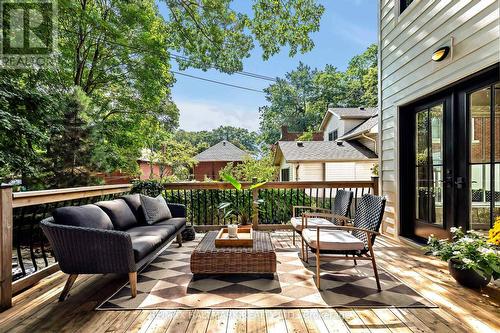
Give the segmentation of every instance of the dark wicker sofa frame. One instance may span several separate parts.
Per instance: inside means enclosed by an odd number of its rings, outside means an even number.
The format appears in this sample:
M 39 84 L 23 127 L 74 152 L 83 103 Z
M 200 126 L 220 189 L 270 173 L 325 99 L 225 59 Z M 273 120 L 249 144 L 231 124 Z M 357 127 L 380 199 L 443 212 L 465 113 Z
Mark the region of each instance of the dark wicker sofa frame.
M 51 244 L 60 269 L 69 276 L 58 301 L 65 301 L 72 286 L 79 274 L 87 274 L 128 273 L 132 298 L 137 296 L 137 272 L 150 263 L 172 243 L 174 239 L 182 246 L 182 238 L 181 233 L 186 229 L 184 225 L 160 245 L 139 261 L 135 262 L 131 237 L 126 231 L 99 229 L 56 224 L 54 218 L 50 217 L 41 221 L 41 227 Z M 168 203 L 173 217 L 186 217 L 186 210 L 184 205 Z

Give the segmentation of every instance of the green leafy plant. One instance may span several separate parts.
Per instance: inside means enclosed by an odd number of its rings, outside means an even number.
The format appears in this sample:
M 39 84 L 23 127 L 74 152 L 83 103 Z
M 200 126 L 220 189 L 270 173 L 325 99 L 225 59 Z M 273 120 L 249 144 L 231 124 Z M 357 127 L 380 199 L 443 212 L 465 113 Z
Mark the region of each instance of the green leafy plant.
M 265 184 L 265 182 L 257 183 L 250 185 L 247 192 L 243 189 L 243 185 L 229 173 L 224 173 L 220 176 L 223 180 L 229 182 L 234 187 L 236 191 L 241 192 L 240 195 L 237 195 L 235 201 L 229 201 L 220 203 L 218 207 L 219 212 L 222 214 L 224 219 L 234 217 L 243 225 L 251 224 L 250 223 L 252 219 L 258 212 L 259 206 L 265 201 L 261 199 L 253 200 L 251 195 L 251 191 Z M 254 210 L 254 204 L 258 208 Z
M 437 239 L 433 234 L 428 238 L 427 254 L 431 254 L 445 261 L 451 261 L 460 269 L 471 269 L 486 278 L 492 277 L 495 280 L 500 278 L 500 254 L 499 247 L 488 242 L 487 237 L 475 231 L 470 230 L 465 232 L 460 228 L 451 228 L 452 240 L 444 239 Z

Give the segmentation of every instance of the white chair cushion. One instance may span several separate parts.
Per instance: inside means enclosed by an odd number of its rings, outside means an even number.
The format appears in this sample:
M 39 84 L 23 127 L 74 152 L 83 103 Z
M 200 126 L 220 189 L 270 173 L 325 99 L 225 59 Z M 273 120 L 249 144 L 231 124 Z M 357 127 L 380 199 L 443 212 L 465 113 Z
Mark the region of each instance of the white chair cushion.
M 365 246 L 364 242 L 354 236 L 350 233 L 346 231 L 342 230 L 320 230 L 319 243 L 320 250 L 337 250 L 342 251 L 359 250 L 363 250 Z M 306 229 L 302 231 L 302 236 L 305 241 L 313 248 L 318 249 L 317 234 L 317 229 Z
M 307 225 L 308 227 L 312 227 L 320 225 L 330 225 L 328 226 L 334 225 L 331 221 L 323 218 L 308 218 L 307 221 Z M 301 231 L 302 229 L 302 217 L 292 217 L 291 219 L 291 223 L 295 230 Z

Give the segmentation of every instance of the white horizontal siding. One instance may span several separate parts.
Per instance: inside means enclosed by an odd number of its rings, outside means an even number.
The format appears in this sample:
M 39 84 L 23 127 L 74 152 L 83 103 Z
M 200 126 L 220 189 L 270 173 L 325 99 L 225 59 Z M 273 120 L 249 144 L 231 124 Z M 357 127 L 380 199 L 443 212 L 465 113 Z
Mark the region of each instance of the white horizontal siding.
M 372 175 L 372 171 L 373 165 L 377 162 L 356 162 L 333 162 L 325 164 L 325 177 L 326 181 L 345 181 L 366 180 L 370 180 Z
M 299 181 L 322 181 L 323 179 L 323 163 L 301 163 L 299 166 L 298 171 L 298 175 Z
M 379 32 L 381 96 L 379 104 L 381 128 L 380 167 L 381 191 L 388 199 L 383 231 L 398 233 L 399 229 L 398 212 L 398 145 L 397 141 L 398 131 L 398 107 L 416 100 L 496 63 L 500 60 L 499 0 L 443 0 L 437 1 L 415 0 L 401 16 L 397 11 L 396 0 L 379 0 L 379 6 Z M 453 54 L 441 63 L 431 62 L 432 51 L 444 45 L 449 45 L 452 36 L 454 39 Z

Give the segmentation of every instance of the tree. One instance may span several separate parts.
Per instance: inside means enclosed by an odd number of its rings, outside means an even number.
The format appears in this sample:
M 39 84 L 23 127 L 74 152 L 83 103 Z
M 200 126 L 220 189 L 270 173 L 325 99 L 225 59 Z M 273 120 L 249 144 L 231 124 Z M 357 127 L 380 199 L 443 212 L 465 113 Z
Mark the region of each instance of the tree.
M 284 79 L 279 79 L 274 83 L 265 89 L 266 95 L 266 99 L 269 103 L 269 105 L 259 108 L 262 142 L 270 144 L 274 143 L 280 138 L 280 129 L 282 125 L 287 125 L 291 131 L 300 132 L 306 131 L 315 126 L 321 119 L 323 111 L 319 112 L 316 108 L 310 108 L 311 101 L 315 101 L 315 88 L 313 79 L 317 74 L 317 70 L 312 68 L 300 62 L 297 69 L 286 74 Z
M 323 70 L 312 69 L 301 62 L 295 70 L 286 74 L 284 79 L 280 79 L 265 89 L 268 105 L 259 108 L 261 137 L 262 143 L 273 144 L 279 139 L 281 125 L 287 125 L 293 132 L 312 132 L 317 129 L 329 105 L 336 107 L 372 107 L 377 106 L 377 45 L 371 45 L 365 52 L 352 58 L 345 72 L 340 71 L 333 66 L 327 64 Z
M 257 133 L 246 130 L 248 129 L 230 126 L 221 126 L 210 131 L 189 132 L 182 130 L 178 130 L 175 136 L 181 140 L 190 142 L 192 145 L 197 146 L 200 152 L 211 146 L 212 146 L 223 140 L 227 140 L 234 144 L 240 148 L 251 153 L 256 153 L 259 151 L 258 142 L 258 137 Z
M 2 134 L 12 131 L 22 136 L 3 135 L 0 141 L 2 148 L 0 155 L 2 177 L 22 177 L 26 179 L 52 171 L 49 167 L 68 163 L 46 152 L 57 148 L 48 141 L 58 135 L 67 136 L 72 132 L 71 143 L 75 152 L 86 152 L 73 162 L 72 170 L 105 171 L 120 169 L 132 172 L 137 168 L 134 164 L 149 130 L 159 121 L 162 125 L 157 129 L 170 134 L 178 125 L 178 110 L 172 100 L 170 90 L 175 81 L 171 71 L 171 60 L 177 61 L 181 69 L 192 67 L 204 69 L 214 68 L 229 74 L 243 69 L 242 60 L 250 55 L 250 51 L 257 45 L 263 50 L 262 57 L 266 60 L 286 46 L 290 55 L 311 50 L 314 44 L 308 35 L 319 29 L 319 22 L 324 9 L 313 0 L 255 0 L 250 14 L 242 13 L 232 9 L 232 0 L 208 0 L 202 1 L 162 0 L 168 11 L 165 17 L 161 16 L 156 0 L 132 0 L 128 1 L 106 0 L 59 0 L 58 5 L 58 20 L 59 40 L 53 68 L 12 73 L 0 69 L 0 98 Z M 86 108 L 74 107 L 70 115 L 57 107 L 61 98 L 76 91 L 75 86 L 90 99 Z M 247 148 L 249 142 L 240 142 Z
M 219 175 L 222 177 L 223 174 L 230 174 L 235 178 L 241 181 L 245 181 L 250 182 L 255 178 L 259 182 L 267 181 L 271 181 L 275 179 L 277 170 L 273 163 L 272 155 L 269 154 L 259 159 L 253 157 L 249 157 L 245 158 L 243 162 L 238 164 L 228 163 L 224 168 L 219 171 Z

